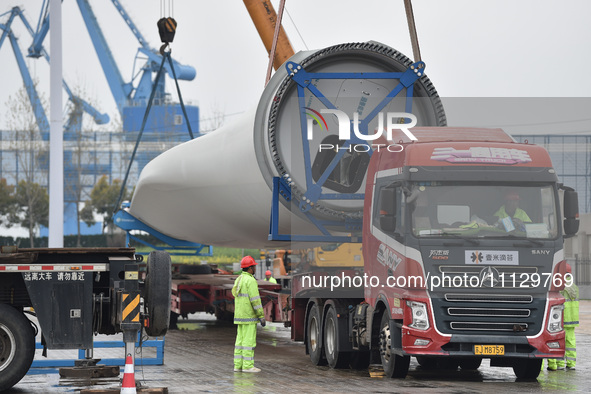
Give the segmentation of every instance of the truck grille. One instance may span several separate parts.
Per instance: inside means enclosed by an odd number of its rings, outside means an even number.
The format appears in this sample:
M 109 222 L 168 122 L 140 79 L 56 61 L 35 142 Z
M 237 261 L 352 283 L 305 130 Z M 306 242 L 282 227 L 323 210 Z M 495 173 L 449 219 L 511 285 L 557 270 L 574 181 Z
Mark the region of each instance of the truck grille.
M 506 317 L 530 317 L 530 309 L 501 309 L 479 308 L 462 308 L 454 307 L 452 308 L 448 308 L 448 315 L 453 316 L 477 316 L 481 317 L 485 316 Z
M 452 330 L 468 330 L 475 331 L 473 330 L 484 331 L 495 331 L 518 332 L 525 332 L 528 328 L 528 324 L 524 323 L 515 324 L 509 323 L 499 323 L 489 322 L 485 323 L 481 322 L 451 322 L 450 325 Z
M 510 303 L 530 303 L 533 301 L 533 297 L 530 295 L 501 295 L 495 294 L 471 294 L 459 293 L 455 294 L 449 293 L 445 295 L 445 300 L 451 302 L 478 302 L 495 303 L 499 302 Z
M 538 297 L 531 294 L 518 294 L 517 292 L 508 294 L 495 294 L 493 289 L 489 289 L 486 293 L 464 292 L 460 290 L 453 292 L 431 293 L 432 304 L 434 309 L 436 324 L 439 330 L 444 333 L 468 334 L 478 332 L 484 335 L 503 332 L 509 335 L 522 336 L 535 334 L 541 329 L 545 304 L 545 296 Z
M 548 283 L 549 277 L 539 275 L 537 267 L 530 267 L 506 265 L 476 265 L 446 266 L 442 265 L 438 267 L 440 273 L 441 287 L 446 288 L 498 288 L 509 289 L 536 288 Z

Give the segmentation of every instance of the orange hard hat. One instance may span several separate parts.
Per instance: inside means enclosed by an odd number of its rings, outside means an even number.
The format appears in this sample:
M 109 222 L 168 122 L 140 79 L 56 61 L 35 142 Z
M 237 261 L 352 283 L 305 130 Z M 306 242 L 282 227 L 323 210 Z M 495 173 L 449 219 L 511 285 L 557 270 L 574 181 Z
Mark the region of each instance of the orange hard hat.
M 272 272 L 269 270 L 268 269 L 265 273 L 265 275 L 269 275 L 268 276 L 272 275 Z
M 255 266 L 258 265 L 255 261 L 251 256 L 245 256 L 241 261 L 241 268 L 247 268 L 251 266 Z

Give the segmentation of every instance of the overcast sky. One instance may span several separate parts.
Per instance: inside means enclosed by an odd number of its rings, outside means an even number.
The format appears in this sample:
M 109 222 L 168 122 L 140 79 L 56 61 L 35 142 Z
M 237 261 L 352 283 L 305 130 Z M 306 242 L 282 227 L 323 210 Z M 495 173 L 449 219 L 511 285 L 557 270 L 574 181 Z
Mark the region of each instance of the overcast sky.
M 442 97 L 591 97 L 591 0 L 415 0 L 413 4 L 423 61 L 427 64 L 426 72 Z M 242 1 L 238 0 L 201 1 L 193 0 L 173 0 L 173 17 L 179 22 L 172 52 L 175 59 L 196 69 L 197 75 L 193 81 L 180 82 L 184 99 L 200 106 L 202 119 L 206 120 L 214 110 L 223 112 L 229 117 L 255 105 L 263 88 L 268 58 L 263 45 Z M 388 45 L 413 58 L 402 0 L 361 1 L 357 0 L 287 0 L 284 27 L 295 51 L 321 48 L 340 43 L 374 40 Z M 86 92 L 85 96 L 114 118 L 116 107 L 75 0 L 63 0 L 63 42 L 64 76 L 71 88 Z M 134 60 L 139 45 L 109 0 L 90 0 L 116 61 L 125 80 L 131 80 Z M 161 17 L 160 0 L 120 0 L 152 48 L 161 46 L 155 22 Z M 6 39 L 0 51 L 0 128 L 5 126 L 6 100 L 23 85 L 10 44 Z M 0 15 L 14 6 L 21 6 L 32 25 L 36 27 L 42 0 L 0 0 Z M 39 89 L 49 99 L 49 69 L 43 59 L 28 59 L 29 69 L 39 81 Z M 31 40 L 19 20 L 13 25 L 22 50 L 26 52 Z M 168 79 L 168 90 L 176 97 L 173 83 Z M 0 23 L 6 23 L 5 15 L 0 18 Z M 272 1 L 277 10 L 279 1 Z M 49 49 L 49 37 L 44 44 Z

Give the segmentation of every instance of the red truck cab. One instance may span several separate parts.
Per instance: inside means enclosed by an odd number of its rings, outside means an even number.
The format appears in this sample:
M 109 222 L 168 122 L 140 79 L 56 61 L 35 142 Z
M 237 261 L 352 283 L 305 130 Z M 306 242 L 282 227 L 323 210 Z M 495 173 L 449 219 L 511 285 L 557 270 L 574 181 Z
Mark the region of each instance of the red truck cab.
M 483 358 L 491 358 L 491 366 L 512 366 L 518 377 L 530 378 L 538 376 L 542 359 L 562 357 L 564 353 L 564 332 L 562 326 L 562 298 L 558 291 L 573 277 L 564 274 L 563 237 L 576 233 L 576 193 L 566 187 L 564 231 L 560 218 L 559 183 L 547 151 L 539 146 L 517 143 L 501 129 L 433 128 L 412 128 L 418 141 L 403 144 L 400 152 L 392 153 L 385 149 L 373 153 L 367 174 L 363 228 L 363 253 L 366 275 L 372 282 L 365 286 L 364 293 L 373 325 L 373 349 L 378 348 L 386 373 L 391 376 L 405 377 L 410 356 L 415 356 L 423 367 L 432 368 L 443 363 L 469 369 L 477 369 Z

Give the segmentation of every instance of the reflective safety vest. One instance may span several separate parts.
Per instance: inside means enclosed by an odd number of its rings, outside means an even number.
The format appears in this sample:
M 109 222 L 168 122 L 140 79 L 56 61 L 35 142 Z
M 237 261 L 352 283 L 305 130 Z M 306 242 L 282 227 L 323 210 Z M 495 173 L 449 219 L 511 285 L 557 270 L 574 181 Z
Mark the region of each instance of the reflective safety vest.
M 264 315 L 262 304 L 256 280 L 253 275 L 247 272 L 243 271 L 240 276 L 236 279 L 232 290 L 232 294 L 235 298 L 234 324 L 256 324 Z
M 264 280 L 274 284 L 277 284 L 277 282 L 275 278 L 271 277 L 269 279 L 265 278 Z
M 518 219 L 522 221 L 523 222 L 532 222 L 532 221 L 524 210 L 517 208 L 512 218 Z M 493 215 L 499 217 L 499 219 L 502 219 L 509 216 L 507 212 L 505 211 L 505 207 L 504 205 L 496 211 Z
M 564 325 L 572 327 L 579 327 L 579 289 L 574 283 L 570 286 L 559 292 L 565 297 L 564 310 Z

